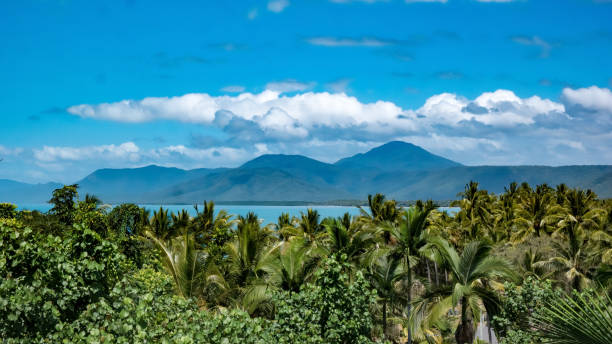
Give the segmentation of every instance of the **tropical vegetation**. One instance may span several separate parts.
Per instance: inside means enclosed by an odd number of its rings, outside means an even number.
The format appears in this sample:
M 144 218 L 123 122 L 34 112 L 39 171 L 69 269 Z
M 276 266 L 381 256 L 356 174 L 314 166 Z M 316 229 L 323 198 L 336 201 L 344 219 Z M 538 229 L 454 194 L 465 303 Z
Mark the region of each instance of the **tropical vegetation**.
M 19 210 L 15 204 L 0 203 L 0 338 L 7 343 L 459 343 L 612 343 L 612 200 L 601 200 L 590 190 L 511 183 L 499 196 L 481 189 L 476 182 L 469 182 L 450 210 L 439 208 L 433 201 L 419 201 L 406 208 L 380 194 L 369 196 L 359 215 L 325 219 L 313 208 L 294 218 L 285 212 L 275 222 L 266 224 L 254 213 L 238 217 L 216 208 L 214 202 L 205 202 L 193 212 L 170 213 L 164 207 L 152 212 L 135 204 L 106 205 L 94 195 L 78 196 L 78 185 L 68 185 L 53 192 L 50 212 Z

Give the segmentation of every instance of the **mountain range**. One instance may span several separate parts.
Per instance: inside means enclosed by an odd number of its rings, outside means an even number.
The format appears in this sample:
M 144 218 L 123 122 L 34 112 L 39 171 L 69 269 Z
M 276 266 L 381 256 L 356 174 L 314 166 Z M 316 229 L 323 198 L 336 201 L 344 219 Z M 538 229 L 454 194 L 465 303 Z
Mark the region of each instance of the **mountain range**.
M 427 199 L 444 200 L 454 199 L 470 180 L 478 181 L 483 189 L 498 193 L 511 182 L 554 185 L 565 182 L 568 186 L 593 189 L 601 198 L 612 198 L 612 166 L 606 165 L 565 166 L 558 167 L 540 166 L 467 166 L 433 154 L 413 144 L 393 141 L 366 152 L 342 159 L 332 164 L 298 155 L 262 155 L 236 168 L 193 169 L 189 170 L 151 165 L 146 167 L 126 169 L 98 169 L 78 182 L 81 194 L 94 194 L 107 203 L 118 203 L 127 202 L 161 204 L 191 204 L 209 200 L 217 202 L 326 202 L 338 200 L 362 200 L 372 193 L 384 193 L 390 198 L 401 200 Z M 42 203 L 48 200 L 53 189 L 62 186 L 56 183 L 38 184 L 28 184 L 7 180 L 0 180 L 0 202 L 27 203 Z

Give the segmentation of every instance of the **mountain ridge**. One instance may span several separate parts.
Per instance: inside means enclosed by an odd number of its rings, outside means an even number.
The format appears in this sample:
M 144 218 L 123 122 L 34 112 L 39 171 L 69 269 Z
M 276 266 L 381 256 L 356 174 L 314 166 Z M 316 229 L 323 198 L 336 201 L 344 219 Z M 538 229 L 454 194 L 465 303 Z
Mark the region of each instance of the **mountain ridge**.
M 189 170 L 152 165 L 135 168 L 113 169 L 99 169 L 79 181 L 81 194 L 92 193 L 108 203 L 134 202 L 139 203 L 198 203 L 204 200 L 227 202 L 324 202 L 338 200 L 363 200 L 369 194 L 380 192 L 398 200 L 432 199 L 439 200 L 453 199 L 471 179 L 478 181 L 484 189 L 494 192 L 501 192 L 512 181 L 534 184 L 547 183 L 551 185 L 565 183 L 572 187 L 591 188 L 603 198 L 612 197 L 612 165 L 585 165 L 553 166 L 533 165 L 505 166 L 501 165 L 469 166 L 435 155 L 413 144 L 393 141 L 363 153 L 328 163 L 300 155 L 271 154 L 261 155 L 235 168 L 201 168 Z M 52 190 L 61 185 L 56 183 L 38 184 L 28 184 L 7 180 L 0 180 L 0 202 L 29 203 L 45 202 L 50 198 Z

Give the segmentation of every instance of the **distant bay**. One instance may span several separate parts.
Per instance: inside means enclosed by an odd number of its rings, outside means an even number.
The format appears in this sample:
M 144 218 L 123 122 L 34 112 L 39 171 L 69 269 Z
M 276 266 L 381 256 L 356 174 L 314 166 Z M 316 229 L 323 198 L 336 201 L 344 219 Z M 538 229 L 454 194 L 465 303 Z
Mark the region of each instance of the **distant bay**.
M 299 217 L 301 213 L 305 212 L 310 208 L 318 211 L 322 219 L 326 217 L 338 217 L 347 212 L 352 215 L 359 215 L 359 208 L 352 206 L 332 206 L 316 205 L 310 206 L 276 205 L 272 206 L 264 205 L 229 205 L 215 204 L 216 210 L 224 210 L 232 215 L 240 215 L 244 216 L 250 212 L 254 212 L 265 223 L 276 222 L 277 218 L 283 213 L 287 213 L 291 216 Z M 161 207 L 175 213 L 179 212 L 184 209 L 192 216 L 196 216 L 196 211 L 192 205 L 175 205 L 143 204 L 138 206 L 146 208 L 152 212 L 157 210 Z M 46 212 L 51 208 L 50 204 L 42 203 L 44 204 L 25 204 L 19 207 L 19 210 L 26 210 Z M 440 211 L 447 211 L 451 214 L 457 212 L 460 208 L 448 207 L 440 207 Z M 199 204 L 200 210 L 203 208 Z M 369 207 L 363 207 L 367 210 Z

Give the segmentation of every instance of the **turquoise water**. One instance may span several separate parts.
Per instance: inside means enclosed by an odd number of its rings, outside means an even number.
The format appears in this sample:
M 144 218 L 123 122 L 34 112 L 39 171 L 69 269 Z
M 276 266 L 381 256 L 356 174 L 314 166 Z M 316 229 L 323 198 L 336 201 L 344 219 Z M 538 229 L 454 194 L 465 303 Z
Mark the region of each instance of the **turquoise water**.
M 280 206 L 246 205 L 215 205 L 216 210 L 224 210 L 233 215 L 241 215 L 243 216 L 252 211 L 265 223 L 275 222 L 281 213 L 289 213 L 290 216 L 300 216 L 302 212 L 306 212 L 309 207 L 318 211 L 322 218 L 329 217 L 338 217 L 347 212 L 352 215 L 357 215 L 360 213 L 358 207 L 336 206 Z M 175 213 L 184 209 L 188 211 L 190 215 L 194 216 L 196 212 L 192 205 L 163 205 L 163 208 Z M 19 207 L 20 210 L 37 210 L 42 212 L 46 212 L 51 208 L 51 204 L 30 204 Z M 152 211 L 159 209 L 161 205 L 139 205 Z M 457 212 L 458 208 L 441 207 L 440 210 L 445 210 L 451 213 Z

